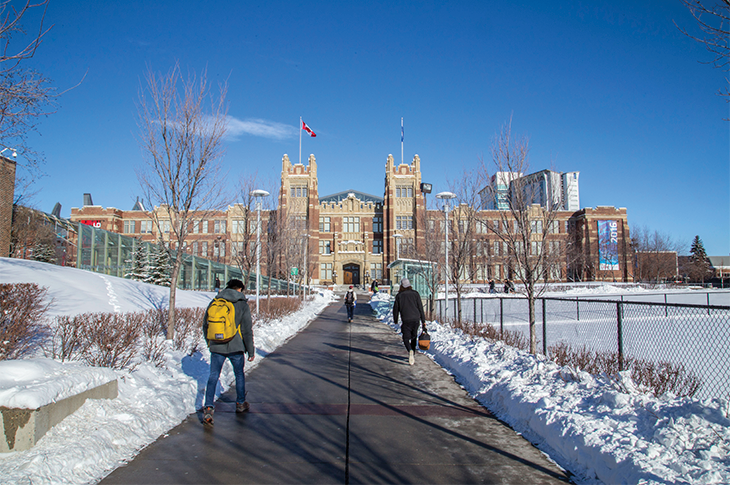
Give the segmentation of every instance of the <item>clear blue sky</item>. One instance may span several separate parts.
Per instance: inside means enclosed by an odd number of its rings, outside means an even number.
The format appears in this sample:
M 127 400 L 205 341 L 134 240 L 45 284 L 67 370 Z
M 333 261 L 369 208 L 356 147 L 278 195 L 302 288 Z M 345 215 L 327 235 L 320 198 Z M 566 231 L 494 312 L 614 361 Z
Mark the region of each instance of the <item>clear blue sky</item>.
M 147 66 L 165 73 L 178 59 L 184 71 L 207 69 L 210 81 L 229 80 L 229 113 L 241 128 L 227 140 L 224 164 L 234 180 L 243 173 L 278 183 L 283 153 L 297 160 L 299 116 L 319 135 L 303 140 L 303 159 L 313 152 L 318 162 L 321 196 L 352 188 L 377 195 L 383 194 L 384 166 L 388 153 L 400 160 L 400 118 L 405 117 L 405 160 L 419 153 L 424 179 L 440 192 L 466 168 L 476 167 L 481 157 L 488 158 L 495 134 L 512 115 L 514 133 L 530 137 L 530 170 L 580 171 L 581 207 L 626 206 L 630 225 L 646 226 L 688 243 L 698 234 L 710 255 L 730 255 L 730 196 L 728 103 L 716 93 L 726 85 L 725 73 L 701 62 L 711 60 L 704 48 L 678 31 L 673 22 L 696 32 L 694 21 L 679 0 L 595 1 L 324 2 L 158 1 L 97 1 L 51 0 L 46 21 L 55 24 L 32 63 L 62 90 L 75 85 L 87 73 L 82 84 L 61 96 L 59 110 L 42 122 L 30 141 L 48 160 L 34 205 L 47 212 L 60 201 L 64 217 L 82 204 L 82 193 L 91 191 L 95 204 L 130 209 L 140 192 L 135 172 L 142 158 L 137 136 L 136 105 L 140 83 Z

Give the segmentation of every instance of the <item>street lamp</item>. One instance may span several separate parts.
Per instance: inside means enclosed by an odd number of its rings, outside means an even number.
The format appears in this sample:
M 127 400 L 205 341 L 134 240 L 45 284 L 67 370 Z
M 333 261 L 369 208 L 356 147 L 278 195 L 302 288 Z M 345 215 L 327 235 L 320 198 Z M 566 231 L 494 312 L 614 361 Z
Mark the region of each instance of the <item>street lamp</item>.
M 402 239 L 403 235 L 397 233 L 392 236 L 396 239 L 396 260 L 400 259 L 399 258 L 399 254 L 400 240 L 401 237 Z
M 448 318 L 448 286 L 449 264 L 449 259 L 448 252 L 449 248 L 448 235 L 449 222 L 448 217 L 449 200 L 456 198 L 455 194 L 447 191 L 436 194 L 436 198 L 444 200 L 445 226 L 445 317 Z
M 257 236 L 256 259 L 256 311 L 259 315 L 259 298 L 260 276 L 260 243 L 261 221 L 261 203 L 260 199 L 263 197 L 267 197 L 270 195 L 267 191 L 259 189 L 251 191 L 251 195 L 257 198 L 256 207 L 258 215 L 257 216 Z

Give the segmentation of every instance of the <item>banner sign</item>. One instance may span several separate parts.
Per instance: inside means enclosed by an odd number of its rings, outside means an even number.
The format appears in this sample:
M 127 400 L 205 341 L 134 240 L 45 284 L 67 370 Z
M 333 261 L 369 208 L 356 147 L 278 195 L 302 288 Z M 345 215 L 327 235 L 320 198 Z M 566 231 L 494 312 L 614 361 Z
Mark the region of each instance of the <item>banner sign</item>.
M 599 270 L 619 270 L 618 243 L 618 221 L 612 220 L 597 220 L 599 251 Z
M 83 224 L 91 226 L 97 228 L 101 228 L 101 221 L 99 220 L 81 220 L 80 222 Z

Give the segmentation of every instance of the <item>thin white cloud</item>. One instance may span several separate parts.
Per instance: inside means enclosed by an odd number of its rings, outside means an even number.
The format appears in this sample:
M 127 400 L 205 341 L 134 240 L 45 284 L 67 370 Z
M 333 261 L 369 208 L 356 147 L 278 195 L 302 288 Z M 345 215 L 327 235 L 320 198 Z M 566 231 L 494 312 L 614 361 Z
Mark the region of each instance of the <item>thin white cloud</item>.
M 260 119 L 252 119 L 240 120 L 228 115 L 227 131 L 226 138 L 235 139 L 244 134 L 261 137 L 279 140 L 296 137 L 298 135 L 297 131 L 297 127 L 281 123 Z

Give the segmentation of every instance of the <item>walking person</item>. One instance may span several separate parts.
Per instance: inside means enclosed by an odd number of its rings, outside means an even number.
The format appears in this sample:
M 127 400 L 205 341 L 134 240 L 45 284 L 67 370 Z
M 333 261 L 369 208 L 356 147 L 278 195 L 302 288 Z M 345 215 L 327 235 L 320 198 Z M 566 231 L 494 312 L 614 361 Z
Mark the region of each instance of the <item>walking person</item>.
M 495 281 L 492 279 L 490 279 L 489 282 L 489 293 L 495 293 Z
M 354 309 L 356 305 L 356 293 L 355 293 L 352 285 L 350 285 L 348 291 L 346 292 L 344 300 L 347 311 L 348 318 L 348 322 L 352 322 L 354 315 Z
M 371 292 L 374 294 L 378 293 L 378 283 L 376 279 L 374 279 L 371 285 Z
M 253 337 L 251 312 L 246 297 L 243 292 L 245 287 L 242 281 L 238 279 L 231 279 L 223 290 L 219 292 L 215 298 L 208 307 L 203 324 L 203 332 L 210 351 L 210 372 L 205 394 L 204 415 L 204 422 L 213 425 L 213 420 L 215 393 L 218 383 L 221 370 L 226 359 L 230 360 L 235 375 L 236 397 L 236 413 L 242 413 L 249 410 L 249 404 L 246 400 L 244 366 L 246 353 L 249 362 L 253 361 L 255 356 Z M 231 325 L 234 325 L 232 336 L 228 339 L 228 332 Z M 219 315 L 229 323 L 219 324 Z M 227 330 L 219 330 L 223 324 Z
M 399 316 L 402 321 L 401 330 L 405 347 L 409 354 L 409 365 L 414 365 L 415 361 L 415 351 L 417 347 L 419 320 L 424 330 L 426 329 L 425 316 L 420 295 L 417 291 L 413 289 L 408 278 L 402 278 L 399 291 L 396 296 L 393 308 L 393 314 L 394 322 L 397 326 Z

